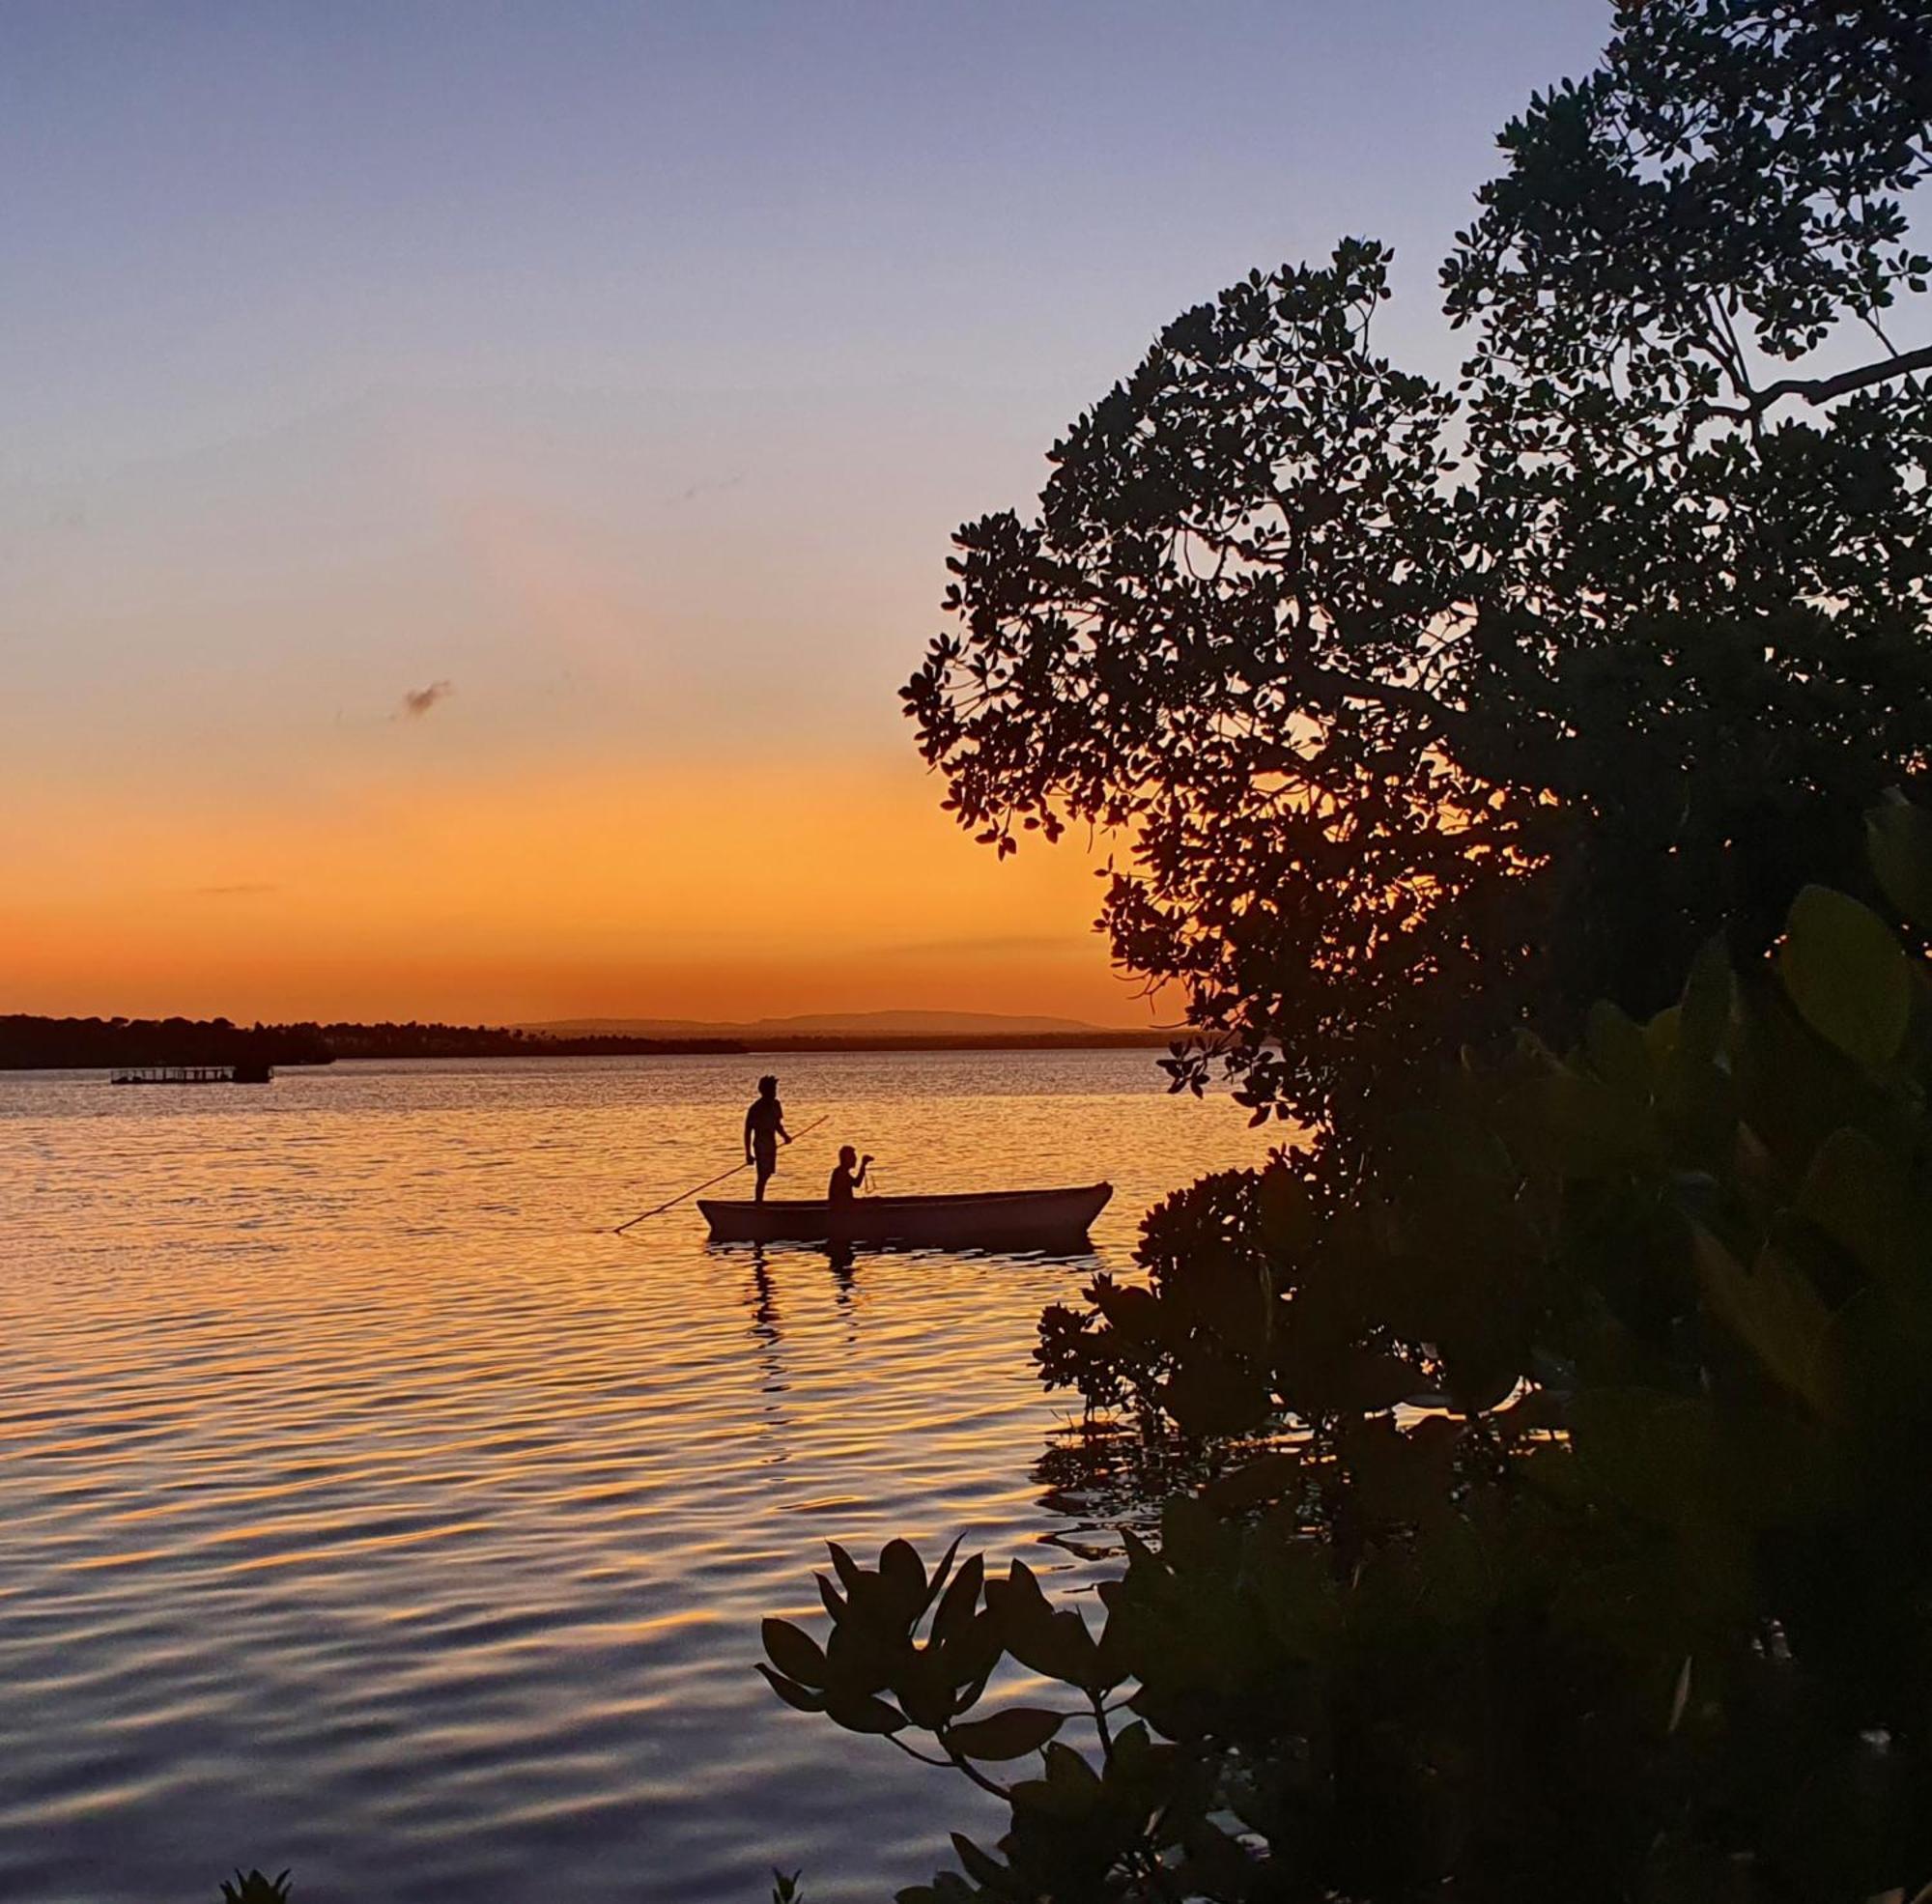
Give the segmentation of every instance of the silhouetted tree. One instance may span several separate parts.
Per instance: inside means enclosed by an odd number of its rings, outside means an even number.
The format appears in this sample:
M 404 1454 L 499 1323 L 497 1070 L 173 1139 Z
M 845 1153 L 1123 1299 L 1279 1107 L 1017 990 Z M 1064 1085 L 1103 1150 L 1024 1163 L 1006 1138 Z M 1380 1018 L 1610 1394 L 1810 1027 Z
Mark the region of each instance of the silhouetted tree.
M 1561 1036 L 1597 995 L 1647 1013 L 1664 1002 L 1697 944 L 1721 926 L 1741 959 L 1761 952 L 1806 879 L 1859 880 L 1857 815 L 1885 789 L 1923 774 L 1932 746 L 1932 407 L 1916 378 L 1932 350 L 1892 351 L 1886 317 L 1932 270 L 1910 246 L 1900 200 L 1926 173 L 1932 108 L 1932 6 L 1794 0 L 1655 0 L 1624 6 L 1601 70 L 1536 99 L 1501 135 L 1508 162 L 1443 270 L 1450 316 L 1475 338 L 1457 392 L 1396 369 L 1370 347 L 1389 257 L 1373 242 L 1345 242 L 1327 265 L 1257 272 L 1167 327 L 1143 363 L 1057 442 L 1036 520 L 997 513 L 961 528 L 947 604 L 954 618 L 903 694 L 961 822 L 1005 854 L 1028 829 L 1055 838 L 1069 821 L 1120 831 L 1102 921 L 1124 966 L 1185 986 L 1190 1014 L 1258 1109 L 1324 1122 L 1361 1151 L 1394 1084 L 1529 1015 Z M 1175 1068 L 1198 1087 L 1209 1061 L 1198 1051 Z
M 1368 347 L 1386 255 L 1350 242 L 1324 267 L 1258 273 L 1168 327 L 1144 364 L 1057 444 L 1037 521 L 996 515 L 962 529 L 950 602 L 958 618 L 905 692 L 961 819 L 1004 854 L 1019 831 L 1094 822 L 1127 837 L 1104 916 L 1124 963 L 1183 985 L 1255 1103 L 1329 1121 L 1327 1155 L 1207 1179 L 1149 1222 L 1149 1288 L 1095 1280 L 1087 1315 L 1050 1311 L 1040 1354 L 1050 1376 L 1220 1435 L 1287 1420 L 1295 1440 L 1169 1509 L 1090 1607 L 1053 1604 L 1032 1573 L 888 1543 L 871 1568 L 834 1547 L 821 1630 L 766 1622 L 767 1679 L 787 1704 L 952 1768 L 1007 1802 L 1006 1831 L 902 1903 L 1301 1900 L 1775 1904 L 1932 1895 L 1932 1502 L 1921 1477 L 1932 1422 L 1932 816 L 1881 792 L 1932 765 L 1932 407 L 1885 331 L 1893 298 L 1926 289 L 1898 201 L 1927 170 L 1932 19 L 1924 0 L 1651 0 L 1624 6 L 1601 71 L 1532 103 L 1444 274 L 1451 315 L 1475 340 L 1456 394 L 1392 369 Z

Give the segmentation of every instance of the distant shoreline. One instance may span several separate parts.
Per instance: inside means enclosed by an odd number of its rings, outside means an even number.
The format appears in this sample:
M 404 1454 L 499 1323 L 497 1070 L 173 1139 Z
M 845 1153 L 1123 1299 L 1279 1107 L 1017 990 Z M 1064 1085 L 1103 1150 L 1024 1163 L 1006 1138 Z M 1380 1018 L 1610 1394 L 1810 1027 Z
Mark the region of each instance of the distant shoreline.
M 543 1035 L 516 1029 L 414 1024 L 237 1026 L 227 1021 L 61 1019 L 0 1015 L 0 1071 L 254 1064 L 285 1068 L 324 1066 L 339 1061 L 426 1061 L 441 1059 L 601 1057 L 772 1056 L 857 1053 L 1166 1049 L 1181 1035 L 1171 1031 L 1089 1029 L 1047 1032 L 828 1032 L 751 1037 L 651 1037 L 618 1034 Z

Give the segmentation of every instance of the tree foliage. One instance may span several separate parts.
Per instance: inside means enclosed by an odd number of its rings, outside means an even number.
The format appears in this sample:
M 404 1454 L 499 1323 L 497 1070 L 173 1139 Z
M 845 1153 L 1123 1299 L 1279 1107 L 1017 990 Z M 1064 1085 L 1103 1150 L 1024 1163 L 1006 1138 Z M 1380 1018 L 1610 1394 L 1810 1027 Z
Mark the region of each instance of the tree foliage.
M 1927 170 L 1932 106 L 1932 0 L 1652 0 L 1624 8 L 1601 70 L 1537 99 L 1501 136 L 1507 164 L 1443 270 L 1449 314 L 1474 340 L 1462 386 L 1445 390 L 1375 354 L 1371 319 L 1388 294 L 1386 251 L 1350 240 L 1325 264 L 1255 273 L 1166 327 L 1144 361 L 1058 441 L 1036 519 L 995 513 L 959 530 L 945 632 L 904 692 L 925 759 L 943 770 L 959 821 L 1005 854 L 1022 834 L 1087 824 L 1119 836 L 1102 919 L 1124 967 L 1182 986 L 1205 1046 L 1176 1066 L 1198 1088 L 1217 1049 L 1254 1107 L 1321 1123 L 1364 1157 L 1420 1067 L 1529 1017 L 1567 1036 L 1592 997 L 1652 1012 L 1703 939 L 1724 928 L 1741 959 L 1762 950 L 1801 886 L 1861 877 L 1854 816 L 1889 786 L 1915 782 L 1932 752 L 1932 404 L 1912 374 L 1932 353 L 1892 351 L 1885 322 L 1932 270 L 1911 247 L 1903 200 Z M 1840 362 L 1853 332 L 1876 355 L 1826 376 L 1766 371 Z
M 1932 272 L 1912 245 L 1905 201 L 1932 163 L 1932 0 L 1632 0 L 1598 71 L 1532 100 L 1442 274 L 1450 317 L 1472 340 L 1454 391 L 1399 370 L 1371 346 L 1388 254 L 1350 240 L 1324 264 L 1254 274 L 1164 329 L 1146 360 L 1056 443 L 1037 518 L 994 514 L 960 530 L 944 633 L 904 695 L 959 819 L 999 851 L 1082 824 L 1118 835 L 1103 918 L 1124 966 L 1183 986 L 1208 1048 L 1175 1059 L 1177 1089 L 1224 1057 L 1251 1109 L 1318 1123 L 1321 1144 L 1180 1191 L 1148 1220 L 1146 1288 L 1096 1279 L 1086 1311 L 1048 1311 L 1038 1356 L 1049 1379 L 1210 1436 L 1288 1423 L 1287 1444 L 1172 1503 L 1087 1620 L 1020 1567 L 926 1566 L 902 1541 L 821 1582 L 830 1634 L 768 1625 L 769 1677 L 788 1703 L 948 1764 L 1007 1800 L 1009 1829 L 905 1902 L 1129 1900 L 1726 1900 L 1907 1899 L 1932 1880 L 1932 1502 L 1921 1477 L 1932 1423 L 1932 817 L 1907 798 L 1932 766 L 1932 404 L 1889 327 Z
M 1787 1900 L 1910 1897 L 1932 1877 L 1932 1497 L 1922 1484 L 1932 1421 L 1932 982 L 1918 949 L 1932 924 L 1932 817 L 1890 804 L 1870 818 L 1878 880 L 1906 927 L 1828 888 L 1799 894 L 1775 966 L 1736 974 L 1716 945 L 1697 960 L 1680 1000 L 1642 1024 L 1605 1005 L 1563 1058 L 1526 1037 L 1507 1059 L 1462 1066 L 1341 1221 L 1317 1221 L 1284 1164 L 1191 1212 L 1219 1236 L 1226 1269 L 1212 1303 L 1157 1290 L 1108 1316 L 1156 1348 L 1166 1384 L 1261 1385 L 1305 1424 L 1305 1437 L 1167 1507 L 1157 1549 L 1130 1538 L 1124 1574 L 1100 1589 L 1100 1622 L 1052 1602 L 1025 1566 L 924 1565 L 899 1541 L 867 1570 L 835 1547 L 827 1640 L 768 1621 L 769 1679 L 789 1704 L 924 1750 L 1006 1797 L 1010 1827 L 994 1847 L 954 1836 L 959 1866 L 901 1901 L 1181 1899 Z M 1056 1697 L 983 1705 L 1007 1662 L 1050 1683 Z

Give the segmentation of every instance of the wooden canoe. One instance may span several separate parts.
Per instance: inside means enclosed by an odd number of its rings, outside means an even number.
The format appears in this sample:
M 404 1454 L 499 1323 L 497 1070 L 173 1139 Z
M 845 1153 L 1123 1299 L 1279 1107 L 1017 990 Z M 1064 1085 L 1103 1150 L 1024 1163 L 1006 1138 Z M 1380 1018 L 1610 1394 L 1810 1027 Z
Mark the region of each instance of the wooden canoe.
M 948 1195 L 858 1197 L 836 1217 L 828 1202 L 769 1199 L 765 1202 L 698 1200 L 714 1241 L 895 1244 L 906 1247 L 1029 1249 L 1065 1248 L 1083 1243 L 1090 1224 L 1111 1199 L 1112 1185 L 1104 1183 L 1084 1187 Z

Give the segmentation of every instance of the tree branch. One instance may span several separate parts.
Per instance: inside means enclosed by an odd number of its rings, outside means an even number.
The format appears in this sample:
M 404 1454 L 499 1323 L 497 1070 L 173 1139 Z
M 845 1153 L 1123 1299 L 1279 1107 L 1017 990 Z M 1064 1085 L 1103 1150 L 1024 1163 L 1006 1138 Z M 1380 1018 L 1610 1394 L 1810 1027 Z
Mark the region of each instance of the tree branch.
M 1310 698 L 1310 690 L 1321 690 L 1328 696 L 1396 707 L 1426 718 L 1446 739 L 1467 730 L 1463 714 L 1420 687 L 1376 679 L 1315 663 L 1293 662 L 1278 669 L 1276 677 L 1300 698 Z
M 949 1751 L 949 1758 L 939 1759 L 917 1750 L 895 1735 L 887 1735 L 888 1742 L 918 1762 L 940 1769 L 954 1769 L 962 1773 L 973 1782 L 996 1797 L 1010 1803 L 1011 1794 L 1009 1790 L 983 1776 L 960 1754 Z M 945 1747 L 943 1737 L 939 1742 Z
M 1747 404 L 1739 406 L 1704 406 L 1700 413 L 1705 417 L 1720 417 L 1742 422 L 1754 421 L 1773 404 L 1786 397 L 1797 397 L 1815 407 L 1841 395 L 1932 367 L 1932 344 L 1914 351 L 1821 379 L 1782 379 L 1754 393 Z

